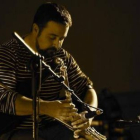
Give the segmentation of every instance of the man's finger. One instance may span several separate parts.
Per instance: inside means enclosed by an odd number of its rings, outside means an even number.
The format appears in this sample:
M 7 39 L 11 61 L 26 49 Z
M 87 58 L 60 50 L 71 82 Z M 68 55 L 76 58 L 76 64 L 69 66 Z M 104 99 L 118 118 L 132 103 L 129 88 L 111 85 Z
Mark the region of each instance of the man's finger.
M 79 114 L 76 112 L 63 112 L 59 115 L 66 117 L 75 116 Z
M 73 128 L 78 129 L 82 128 L 83 129 L 87 128 L 88 126 L 89 128 L 89 123 L 87 122 L 84 123 L 79 125 L 73 125 Z
M 65 100 L 63 100 L 62 102 L 61 100 L 62 106 L 63 107 L 75 108 L 75 105 L 73 103 L 69 102 L 68 102 Z
M 63 108 L 63 112 L 78 112 L 78 109 L 76 108 L 71 108 L 65 107 L 67 108 Z
M 79 119 L 77 120 L 72 122 L 71 125 L 77 125 L 83 123 L 88 122 L 88 120 Z
M 61 103 L 72 103 L 72 100 L 68 98 L 69 99 L 62 100 Z
M 75 130 L 74 133 L 74 138 L 79 138 L 79 133 L 83 130 L 77 129 L 79 130 Z
M 71 121 L 71 117 L 67 117 L 61 116 L 58 118 L 63 121 Z

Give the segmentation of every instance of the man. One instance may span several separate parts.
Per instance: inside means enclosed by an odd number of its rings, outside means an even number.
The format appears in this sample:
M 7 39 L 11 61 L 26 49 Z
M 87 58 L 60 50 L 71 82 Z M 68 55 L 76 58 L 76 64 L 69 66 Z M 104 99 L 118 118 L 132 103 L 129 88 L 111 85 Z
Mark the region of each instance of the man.
M 0 86 L 0 111 L 8 117 L 8 127 L 7 127 L 5 123 L 5 129 L 2 129 L 1 134 L 0 140 L 14 140 L 21 139 L 32 140 L 32 106 L 31 83 L 31 71 L 30 66 L 32 55 L 29 50 L 15 39 L 13 39 L 5 43 L 0 46 L 0 81 L 6 87 Z M 55 59 L 58 57 L 64 61 L 65 68 L 67 68 L 64 75 L 67 80 L 65 81 L 83 101 L 97 108 L 97 97 L 91 82 L 82 72 L 74 59 L 67 51 L 62 48 L 63 41 L 67 37 L 70 26 L 71 28 L 72 22 L 71 17 L 69 13 L 63 6 L 53 3 L 45 3 L 40 6 L 35 15 L 31 31 L 29 34 L 23 37 L 24 41 L 36 52 L 40 53 L 45 58 L 44 61 L 51 66 L 54 71 L 58 74 L 62 74 L 61 65 L 55 63 Z M 79 108 L 74 105 L 69 93 L 63 89 L 62 85 L 46 70 L 43 65 L 42 72 L 42 81 L 41 88 L 39 92 L 40 101 L 39 116 L 39 139 L 56 140 L 69 140 L 73 139 L 73 132 L 68 129 L 63 125 L 54 120 L 53 118 L 61 120 L 65 122 L 69 122 L 72 126 L 75 134 L 80 130 L 80 131 L 88 127 L 91 120 L 86 120 L 81 118 L 79 114 Z M 11 126 L 13 128 L 8 131 L 8 130 Z M 7 118 L 5 117 L 3 121 Z

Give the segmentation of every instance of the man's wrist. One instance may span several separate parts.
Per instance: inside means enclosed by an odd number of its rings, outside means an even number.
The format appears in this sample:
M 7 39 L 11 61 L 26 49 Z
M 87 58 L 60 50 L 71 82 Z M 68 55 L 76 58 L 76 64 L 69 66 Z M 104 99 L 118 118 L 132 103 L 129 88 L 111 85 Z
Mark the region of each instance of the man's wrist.
M 48 103 L 48 101 L 41 100 L 40 103 L 40 114 L 44 115 L 45 113 L 46 115 L 46 110 Z

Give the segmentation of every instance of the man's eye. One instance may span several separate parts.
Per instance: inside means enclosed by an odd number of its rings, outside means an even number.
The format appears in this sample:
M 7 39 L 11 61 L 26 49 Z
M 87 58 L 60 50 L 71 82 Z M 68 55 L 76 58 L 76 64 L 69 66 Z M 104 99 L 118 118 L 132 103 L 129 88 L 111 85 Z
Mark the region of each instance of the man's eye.
M 52 37 L 54 36 L 50 37 L 51 40 L 55 40 L 56 38 L 57 37 Z

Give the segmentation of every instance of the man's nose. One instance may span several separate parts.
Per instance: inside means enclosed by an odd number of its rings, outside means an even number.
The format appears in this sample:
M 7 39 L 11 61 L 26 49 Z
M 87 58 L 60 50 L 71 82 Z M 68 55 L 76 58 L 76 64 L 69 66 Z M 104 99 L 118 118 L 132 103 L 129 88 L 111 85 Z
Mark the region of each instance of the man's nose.
M 55 39 L 57 40 L 54 40 L 53 45 L 58 51 L 61 47 L 61 41 L 59 39 Z

